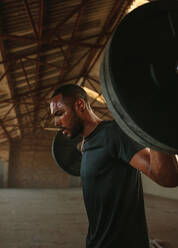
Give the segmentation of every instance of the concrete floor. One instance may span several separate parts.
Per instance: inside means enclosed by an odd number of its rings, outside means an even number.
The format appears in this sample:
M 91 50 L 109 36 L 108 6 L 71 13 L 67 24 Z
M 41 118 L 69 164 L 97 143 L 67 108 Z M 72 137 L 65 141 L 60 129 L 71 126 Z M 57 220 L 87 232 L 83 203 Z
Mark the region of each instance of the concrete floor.
M 85 248 L 85 237 L 87 230 L 87 220 L 82 198 L 81 189 L 53 190 L 49 190 L 7 189 L 0 189 L 0 248 Z M 178 201 L 169 200 L 146 195 L 145 200 L 146 210 L 149 228 L 151 237 L 167 241 L 169 245 L 165 247 L 174 248 L 178 248 Z
M 147 219 L 148 227 L 149 228 L 150 238 L 154 238 L 162 240 L 165 248 L 178 248 L 178 200 L 172 200 L 164 198 L 149 195 L 145 195 L 145 203 Z

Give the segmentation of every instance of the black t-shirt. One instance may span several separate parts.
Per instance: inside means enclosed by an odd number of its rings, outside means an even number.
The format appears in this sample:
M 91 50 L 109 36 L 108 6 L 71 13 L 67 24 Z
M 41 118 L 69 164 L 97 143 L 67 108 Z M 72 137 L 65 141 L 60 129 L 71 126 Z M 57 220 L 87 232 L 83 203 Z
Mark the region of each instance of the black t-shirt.
M 143 148 L 134 142 L 123 133 L 115 121 L 102 121 L 96 128 L 85 140 L 83 147 L 83 153 L 81 165 L 81 175 L 84 200 L 89 222 L 89 227 L 86 242 L 86 248 L 148 248 L 148 238 L 144 207 L 143 193 L 142 189 L 141 176 L 139 171 L 129 165 L 129 161 L 136 152 Z

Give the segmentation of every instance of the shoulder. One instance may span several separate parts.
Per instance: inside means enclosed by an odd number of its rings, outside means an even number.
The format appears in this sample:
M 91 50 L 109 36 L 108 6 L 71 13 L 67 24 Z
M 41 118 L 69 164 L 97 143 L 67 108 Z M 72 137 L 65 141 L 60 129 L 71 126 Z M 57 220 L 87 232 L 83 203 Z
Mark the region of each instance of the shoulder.
M 115 120 L 110 120 L 108 121 L 103 121 L 104 126 L 106 130 L 112 134 L 113 133 L 117 134 L 121 134 L 122 132 L 122 131 L 119 126 L 116 122 Z
M 122 132 L 120 128 L 117 123 L 113 120 L 105 120 L 101 122 L 100 123 L 94 131 L 93 134 L 88 137 L 94 136 L 92 135 L 94 134 L 98 134 L 99 137 L 101 134 L 101 136 L 105 135 L 111 137 L 111 138 L 116 136 Z
M 126 139 L 125 135 L 126 137 L 126 135 L 122 130 L 115 120 L 111 120 L 113 121 L 108 121 L 107 125 L 106 126 L 106 134 L 109 138 L 109 139 L 115 143 L 117 143 L 117 144 L 121 142 L 121 139 L 122 141 L 124 137 Z
M 139 151 L 143 149 L 143 146 L 140 145 L 129 137 L 120 127 L 116 122 L 117 121 L 111 121 L 107 128 L 108 138 L 108 143 L 113 154 L 117 155 L 118 156 L 123 160 L 128 163 L 129 163 L 132 157 Z
M 119 126 L 116 122 L 115 120 L 110 120 L 106 121 L 102 121 L 101 124 L 101 130 L 102 136 L 104 136 L 103 138 L 107 140 L 108 144 L 113 144 L 111 145 L 117 144 L 117 146 L 120 142 L 122 134 L 123 135 L 124 135 L 122 130 L 121 130 Z

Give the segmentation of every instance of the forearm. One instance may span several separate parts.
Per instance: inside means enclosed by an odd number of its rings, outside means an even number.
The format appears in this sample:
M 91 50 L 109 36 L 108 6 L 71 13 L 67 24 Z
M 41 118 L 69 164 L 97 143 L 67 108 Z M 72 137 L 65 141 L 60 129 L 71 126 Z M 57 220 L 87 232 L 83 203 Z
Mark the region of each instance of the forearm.
M 176 157 L 174 155 L 170 155 L 158 152 L 150 149 L 150 176 L 154 181 L 163 186 L 168 187 L 174 187 L 178 186 L 178 165 Z

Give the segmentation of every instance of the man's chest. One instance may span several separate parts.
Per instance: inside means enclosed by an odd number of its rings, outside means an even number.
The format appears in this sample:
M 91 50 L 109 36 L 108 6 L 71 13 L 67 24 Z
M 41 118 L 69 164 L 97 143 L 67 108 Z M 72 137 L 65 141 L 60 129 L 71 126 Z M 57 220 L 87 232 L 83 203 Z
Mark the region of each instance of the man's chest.
M 101 144 L 99 145 L 91 146 L 84 150 L 82 157 L 81 166 L 81 177 L 86 178 L 95 177 L 100 175 L 104 173 L 108 170 L 111 169 L 110 166 L 111 158 L 108 150 L 107 147 Z

